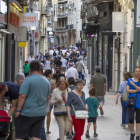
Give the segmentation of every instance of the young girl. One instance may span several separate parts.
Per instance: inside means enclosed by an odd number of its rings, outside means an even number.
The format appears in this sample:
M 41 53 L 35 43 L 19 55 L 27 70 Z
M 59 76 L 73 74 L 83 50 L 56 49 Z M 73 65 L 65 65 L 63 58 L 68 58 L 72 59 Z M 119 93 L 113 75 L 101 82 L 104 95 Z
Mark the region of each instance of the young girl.
M 97 114 L 97 110 L 99 106 L 98 100 L 99 99 L 95 98 L 96 94 L 96 92 L 95 88 L 93 88 L 89 90 L 89 95 L 91 96 L 87 98 L 86 101 L 86 102 L 88 106 L 88 110 L 89 114 L 87 115 L 89 115 L 87 128 L 86 137 L 87 138 L 91 137 L 89 135 L 89 130 L 92 122 L 94 126 L 94 137 L 98 137 L 98 134 L 96 132 L 97 125 L 96 124 Z

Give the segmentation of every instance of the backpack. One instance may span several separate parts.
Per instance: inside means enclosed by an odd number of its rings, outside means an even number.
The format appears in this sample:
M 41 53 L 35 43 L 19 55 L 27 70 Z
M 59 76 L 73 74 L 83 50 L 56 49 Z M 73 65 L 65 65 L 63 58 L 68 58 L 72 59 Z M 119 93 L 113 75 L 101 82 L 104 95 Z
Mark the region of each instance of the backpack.
M 54 50 L 53 56 L 56 56 L 56 52 Z

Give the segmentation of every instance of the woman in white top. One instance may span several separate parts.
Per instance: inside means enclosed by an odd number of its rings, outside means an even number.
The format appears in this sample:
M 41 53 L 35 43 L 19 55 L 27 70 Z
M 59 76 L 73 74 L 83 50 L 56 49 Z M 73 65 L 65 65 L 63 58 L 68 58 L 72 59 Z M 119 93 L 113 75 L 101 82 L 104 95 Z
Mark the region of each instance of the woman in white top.
M 67 101 L 68 93 L 69 92 L 72 90 L 68 89 L 68 84 L 65 77 L 60 77 L 57 83 L 57 88 L 53 90 L 53 92 L 51 98 L 51 105 L 54 105 L 54 113 L 59 129 L 59 138 L 56 140 L 64 140 L 64 136 L 65 137 L 69 127 L 68 116 L 67 117 L 66 107 L 65 105 Z
M 51 69 L 51 66 L 50 57 L 48 57 L 45 63 L 45 70 L 50 69 Z

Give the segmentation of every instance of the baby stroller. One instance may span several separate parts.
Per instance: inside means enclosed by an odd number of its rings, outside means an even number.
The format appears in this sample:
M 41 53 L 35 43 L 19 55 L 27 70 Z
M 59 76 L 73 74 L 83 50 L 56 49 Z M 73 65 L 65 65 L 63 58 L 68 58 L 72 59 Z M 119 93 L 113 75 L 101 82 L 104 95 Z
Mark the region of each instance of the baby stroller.
M 9 139 L 10 131 L 10 119 L 12 118 L 8 117 L 8 116 L 7 112 L 6 112 L 2 110 L 0 110 L 0 140 L 8 140 Z

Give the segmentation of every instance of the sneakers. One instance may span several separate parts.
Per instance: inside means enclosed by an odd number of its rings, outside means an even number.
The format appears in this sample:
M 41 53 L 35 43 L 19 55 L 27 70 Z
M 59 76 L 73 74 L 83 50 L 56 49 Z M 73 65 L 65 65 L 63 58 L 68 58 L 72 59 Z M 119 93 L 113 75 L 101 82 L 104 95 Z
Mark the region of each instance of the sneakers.
M 65 138 L 70 139 L 74 138 L 73 137 L 72 135 L 69 135 Z
M 132 134 L 131 135 L 130 140 L 134 140 L 135 134 L 130 133 Z M 137 140 L 137 139 L 136 138 L 136 140 Z
M 98 137 L 98 134 L 96 133 L 94 133 L 94 137 Z
M 90 138 L 89 133 L 87 131 L 85 135 L 86 135 L 86 138 Z
M 99 107 L 100 110 L 100 114 L 103 115 L 104 115 L 104 113 L 102 107 Z

